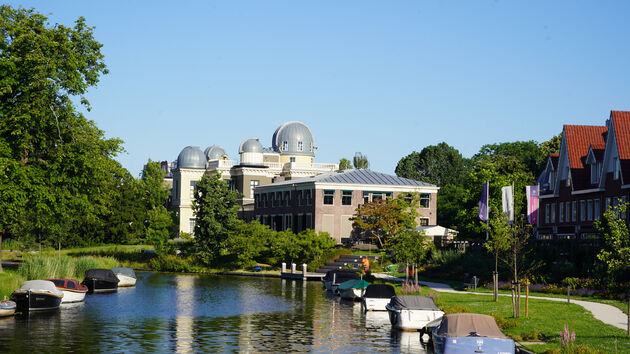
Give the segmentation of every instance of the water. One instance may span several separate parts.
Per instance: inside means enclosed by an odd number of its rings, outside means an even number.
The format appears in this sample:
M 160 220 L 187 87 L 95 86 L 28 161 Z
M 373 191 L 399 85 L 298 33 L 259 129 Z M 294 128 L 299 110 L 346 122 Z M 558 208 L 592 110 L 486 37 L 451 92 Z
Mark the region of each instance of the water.
M 136 288 L 120 288 L 118 293 L 87 295 L 84 303 L 63 305 L 60 311 L 0 319 L 0 352 L 40 353 L 45 352 L 304 352 L 424 352 L 417 332 L 392 331 L 386 312 L 364 312 L 360 304 L 339 299 L 326 293 L 319 282 L 304 282 L 266 278 L 259 278 L 151 273 L 139 273 Z

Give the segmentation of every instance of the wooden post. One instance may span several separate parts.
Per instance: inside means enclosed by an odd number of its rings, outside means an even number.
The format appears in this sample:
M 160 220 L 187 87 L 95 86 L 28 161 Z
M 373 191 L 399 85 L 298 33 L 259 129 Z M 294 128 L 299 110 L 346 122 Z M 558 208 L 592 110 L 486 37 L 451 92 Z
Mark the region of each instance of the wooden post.
M 526 310 L 525 317 L 528 317 L 528 303 L 529 291 L 529 287 L 530 283 L 528 279 L 526 279 Z
M 497 271 L 493 271 L 493 285 L 494 301 L 497 302 L 498 302 L 498 273 Z

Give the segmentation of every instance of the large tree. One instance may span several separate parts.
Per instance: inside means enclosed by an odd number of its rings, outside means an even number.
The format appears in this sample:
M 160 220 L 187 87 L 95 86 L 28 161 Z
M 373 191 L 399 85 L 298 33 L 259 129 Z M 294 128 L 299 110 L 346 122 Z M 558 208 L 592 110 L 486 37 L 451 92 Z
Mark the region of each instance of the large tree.
M 606 280 L 611 283 L 615 282 L 626 281 L 630 272 L 630 233 L 627 226 L 625 216 L 626 214 L 627 204 L 621 204 L 616 207 L 612 207 L 605 211 L 602 219 L 594 221 L 594 225 L 598 231 L 602 240 L 602 248 L 597 257 L 605 266 L 607 274 Z
M 117 193 L 115 176 L 122 167 L 112 159 L 121 149 L 121 141 L 117 139 L 104 139 L 104 133 L 78 111 L 72 101 L 78 100 L 89 110 L 89 102 L 83 97 L 88 88 L 97 84 L 101 75 L 107 73 L 99 43 L 93 37 L 93 29 L 87 26 L 83 18 L 79 18 L 71 28 L 61 24 L 50 25 L 45 16 L 28 9 L 15 9 L 3 4 L 0 8 L 0 108 L 0 185 L 4 185 L 0 197 L 0 208 L 12 211 L 1 218 L 0 235 L 8 233 L 25 241 L 32 240 L 58 245 L 90 242 L 90 238 L 101 235 L 107 217 L 113 208 L 113 202 Z
M 369 167 L 369 162 L 367 156 L 361 153 L 362 152 L 357 152 L 353 158 L 353 164 L 354 168 L 361 169 L 368 169 Z
M 458 150 L 443 142 L 437 145 L 424 147 L 421 152 L 413 152 L 399 161 L 395 171 L 396 175 L 402 177 L 422 181 L 440 186 L 461 184 L 466 176 L 468 160 L 462 157 Z
M 159 162 L 154 162 L 149 159 L 148 163 L 144 167 L 142 179 L 140 181 L 140 190 L 145 206 L 146 216 L 144 220 L 146 239 L 155 246 L 158 252 L 163 251 L 169 237 L 173 222 L 173 218 L 171 214 L 165 207 L 170 190 L 164 183 L 165 172 L 161 167 Z

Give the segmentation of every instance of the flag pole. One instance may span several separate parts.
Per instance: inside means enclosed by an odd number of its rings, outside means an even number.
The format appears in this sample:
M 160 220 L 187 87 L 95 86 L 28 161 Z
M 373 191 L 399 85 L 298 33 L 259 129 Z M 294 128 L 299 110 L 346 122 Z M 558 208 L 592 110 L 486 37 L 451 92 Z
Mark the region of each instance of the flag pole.
M 488 231 L 489 225 L 489 181 L 486 181 L 487 188 L 486 189 L 486 200 L 488 205 L 487 208 L 488 208 L 486 214 L 487 214 L 486 221 L 486 227 L 487 225 L 486 232 L 486 241 L 490 240 L 489 239 L 489 235 Z

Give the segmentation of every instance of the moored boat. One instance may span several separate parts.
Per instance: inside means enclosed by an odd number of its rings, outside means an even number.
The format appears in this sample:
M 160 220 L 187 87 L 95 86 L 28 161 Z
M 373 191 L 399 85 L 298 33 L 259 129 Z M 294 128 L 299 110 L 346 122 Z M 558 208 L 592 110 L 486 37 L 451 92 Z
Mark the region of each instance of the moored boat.
M 332 291 L 336 291 L 339 284 L 345 281 L 353 279 L 360 279 L 359 274 L 355 271 L 352 270 L 338 269 L 328 271 L 322 280 L 323 280 L 326 290 Z
M 19 289 L 13 292 L 11 297 L 16 303 L 18 310 L 23 312 L 34 311 L 54 310 L 58 309 L 64 295 L 62 291 L 58 290 L 51 281 L 43 280 L 31 280 L 29 281 L 25 281 Z
M 470 313 L 445 314 L 439 326 L 433 330 L 433 343 L 435 354 L 450 353 L 496 353 L 515 354 L 515 344 L 513 340 L 502 333 L 492 316 Z
M 371 284 L 364 280 L 351 279 L 340 284 L 337 289 L 342 299 L 355 300 L 360 299 L 363 295 L 366 288 Z
M 444 312 L 437 307 L 431 297 L 416 295 L 403 295 L 392 297 L 390 301 L 386 306 L 390 318 L 390 322 L 394 328 L 405 330 L 421 330 L 430 322 L 443 316 Z
M 0 317 L 5 317 L 13 315 L 15 312 L 17 307 L 16 302 L 6 299 L 5 295 L 5 299 L 0 301 Z
M 395 296 L 395 292 L 394 287 L 388 284 L 370 284 L 367 288 L 362 298 L 366 311 L 386 311 L 386 305 L 390 302 L 391 298 Z
M 46 279 L 54 283 L 57 289 L 63 292 L 64 296 L 63 295 L 62 303 L 68 303 L 79 302 L 84 301 L 85 296 L 89 289 L 85 285 L 79 284 L 77 280 L 71 279 Z
M 108 269 L 91 269 L 86 272 L 85 278 L 82 283 L 82 284 L 88 287 L 90 293 L 113 292 L 117 291 L 119 280 L 112 270 Z
M 120 267 L 111 269 L 119 280 L 118 287 L 128 287 L 135 286 L 136 282 L 136 276 L 134 271 L 132 268 Z

